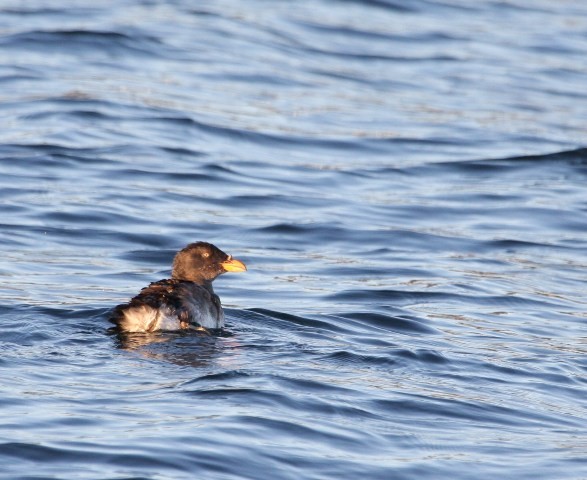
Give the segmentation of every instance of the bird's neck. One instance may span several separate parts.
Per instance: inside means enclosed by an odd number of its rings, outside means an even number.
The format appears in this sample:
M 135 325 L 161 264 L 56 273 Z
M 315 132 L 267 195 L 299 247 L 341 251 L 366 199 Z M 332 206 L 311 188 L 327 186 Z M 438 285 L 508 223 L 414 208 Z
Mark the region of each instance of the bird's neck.
M 212 281 L 208 280 L 206 280 L 198 284 L 202 286 L 207 290 L 208 290 L 213 296 L 214 292 L 212 284 Z
M 197 278 L 179 278 L 175 276 L 172 275 L 172 278 L 176 280 L 183 281 L 188 281 L 205 288 L 207 290 L 212 294 L 214 294 L 214 292 L 212 284 L 212 280 Z
M 208 279 L 202 272 L 195 271 L 191 271 L 187 270 L 180 265 L 178 266 L 174 265 L 171 272 L 171 278 L 175 280 L 182 281 L 187 281 L 195 283 L 208 289 L 213 290 L 211 285 L 213 280 Z

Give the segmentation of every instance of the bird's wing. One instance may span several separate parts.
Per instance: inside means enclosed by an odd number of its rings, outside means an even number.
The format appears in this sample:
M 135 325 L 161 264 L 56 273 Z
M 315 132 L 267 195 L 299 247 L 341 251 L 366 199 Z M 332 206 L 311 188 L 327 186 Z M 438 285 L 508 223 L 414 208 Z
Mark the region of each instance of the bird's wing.
M 156 281 L 144 288 L 133 298 L 128 303 L 119 305 L 114 308 L 110 321 L 123 330 L 131 329 L 142 331 L 152 331 L 159 328 L 166 328 L 159 325 L 162 320 L 162 315 L 156 312 L 164 312 L 164 318 L 176 318 L 179 322 L 179 328 L 188 328 L 190 324 L 195 323 L 209 328 L 213 328 L 223 322 L 223 314 L 218 297 L 203 287 L 190 282 L 172 279 Z M 128 325 L 131 322 L 133 326 Z

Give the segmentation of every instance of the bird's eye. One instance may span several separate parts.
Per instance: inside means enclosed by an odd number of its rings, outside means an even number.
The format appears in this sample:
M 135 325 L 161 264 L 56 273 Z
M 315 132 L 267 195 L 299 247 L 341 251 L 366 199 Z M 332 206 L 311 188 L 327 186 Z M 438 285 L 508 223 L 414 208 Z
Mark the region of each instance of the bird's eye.
M 202 252 L 201 256 L 204 258 L 208 258 L 210 255 L 210 253 L 208 252 Z

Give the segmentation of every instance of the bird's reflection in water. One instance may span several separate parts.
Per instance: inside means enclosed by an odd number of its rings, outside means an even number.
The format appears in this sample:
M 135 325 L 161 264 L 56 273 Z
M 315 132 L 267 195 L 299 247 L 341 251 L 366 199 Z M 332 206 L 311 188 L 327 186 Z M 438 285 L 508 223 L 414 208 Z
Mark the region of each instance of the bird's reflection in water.
M 234 338 L 231 333 L 225 330 L 221 330 L 213 333 L 201 331 L 189 330 L 191 331 L 173 332 L 138 333 L 121 333 L 115 334 L 116 348 L 133 351 L 145 358 L 167 362 L 182 366 L 201 367 L 208 365 L 216 361 L 220 353 L 224 352 L 226 348 L 234 347 Z

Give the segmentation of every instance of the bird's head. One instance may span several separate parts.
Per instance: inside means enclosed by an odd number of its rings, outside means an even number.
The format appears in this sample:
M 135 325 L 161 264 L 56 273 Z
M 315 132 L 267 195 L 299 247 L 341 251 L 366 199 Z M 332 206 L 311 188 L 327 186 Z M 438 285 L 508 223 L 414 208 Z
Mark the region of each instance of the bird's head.
M 248 270 L 242 261 L 233 258 L 212 244 L 204 242 L 196 242 L 188 245 L 176 254 L 173 262 L 172 273 L 172 278 L 180 280 L 186 280 L 195 282 L 201 284 L 212 282 L 218 276 L 226 272 L 240 272 Z

